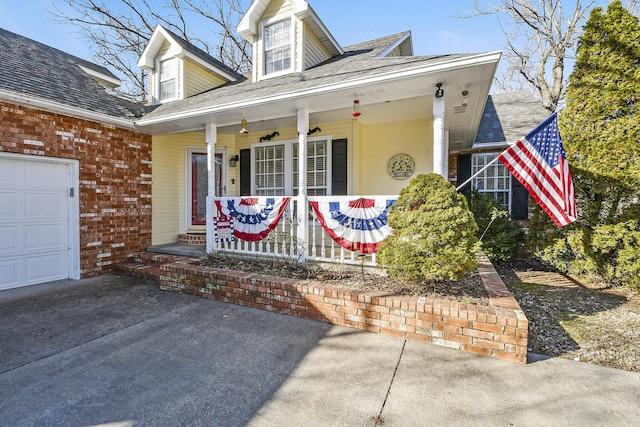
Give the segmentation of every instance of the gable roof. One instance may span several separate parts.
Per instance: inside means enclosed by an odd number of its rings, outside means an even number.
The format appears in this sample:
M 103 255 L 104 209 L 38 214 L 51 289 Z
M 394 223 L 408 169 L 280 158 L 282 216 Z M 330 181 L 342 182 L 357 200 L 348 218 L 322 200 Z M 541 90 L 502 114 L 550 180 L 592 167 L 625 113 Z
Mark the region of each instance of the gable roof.
M 292 3 L 293 9 L 293 14 L 306 23 L 313 33 L 332 56 L 338 55 L 342 55 L 344 51 L 325 25 L 320 19 L 310 5 L 305 0 L 288 0 Z M 272 0 L 254 0 L 249 7 L 237 26 L 237 31 L 250 43 L 254 42 L 253 38 L 258 34 L 259 22 Z
M 478 148 L 487 143 L 503 143 L 503 145 L 513 143 L 522 138 L 551 114 L 527 91 L 523 90 L 489 96 L 485 107 L 476 138 L 474 147 Z
M 448 55 L 379 57 L 380 53 L 400 40 L 405 40 L 407 33 L 401 33 L 346 47 L 344 54 L 329 59 L 307 70 L 254 82 L 247 80 L 221 86 L 189 98 L 160 105 L 136 123 L 143 126 L 178 117 L 193 116 L 269 102 L 305 96 L 325 91 L 334 91 L 336 87 L 356 87 L 364 81 L 371 82 L 386 80 L 390 75 L 398 73 L 404 76 L 418 70 L 422 71 L 441 66 L 446 68 L 462 61 L 472 61 L 485 54 L 454 54 Z
M 101 80 L 106 86 L 113 87 L 119 80 L 108 69 L 41 43 L 0 28 L 0 50 L 2 57 L 0 64 L 0 92 L 36 99 L 80 110 L 103 114 L 119 118 L 133 118 L 142 108 L 106 92 L 105 87 L 95 79 Z
M 244 79 L 244 76 L 224 64 L 207 53 L 188 42 L 186 40 L 160 25 L 157 25 L 138 62 L 138 67 L 150 69 L 154 68 L 155 59 L 165 40 L 172 44 L 174 49 L 173 54 L 179 57 L 186 57 L 190 59 L 213 72 L 218 74 L 229 81 L 235 81 Z

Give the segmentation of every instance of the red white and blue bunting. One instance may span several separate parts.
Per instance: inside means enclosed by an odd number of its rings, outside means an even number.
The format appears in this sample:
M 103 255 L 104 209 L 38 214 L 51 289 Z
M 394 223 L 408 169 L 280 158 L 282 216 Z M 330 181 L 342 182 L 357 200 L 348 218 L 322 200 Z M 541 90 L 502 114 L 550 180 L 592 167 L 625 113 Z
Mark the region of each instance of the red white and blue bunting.
M 277 225 L 285 211 L 291 197 L 243 197 L 233 198 L 218 198 L 214 200 L 220 215 L 232 218 L 234 223 L 234 235 L 242 240 L 251 241 L 259 241 L 264 239 Z
M 387 224 L 388 211 L 396 202 L 396 196 L 376 196 L 364 198 L 344 197 L 308 197 L 317 218 L 324 229 L 335 242 L 346 249 L 352 251 L 359 251 L 363 253 L 376 253 L 379 243 L 394 231 Z

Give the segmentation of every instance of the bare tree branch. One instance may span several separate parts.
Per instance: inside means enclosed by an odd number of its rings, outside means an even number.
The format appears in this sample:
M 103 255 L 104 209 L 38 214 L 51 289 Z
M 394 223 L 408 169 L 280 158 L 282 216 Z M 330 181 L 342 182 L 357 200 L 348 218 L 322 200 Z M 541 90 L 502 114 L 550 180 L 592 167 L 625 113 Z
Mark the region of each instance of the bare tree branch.
M 564 14 L 561 0 L 499 0 L 482 6 L 477 2 L 472 2 L 472 11 L 462 17 L 471 17 L 493 15 L 506 18 L 509 32 L 503 30 L 506 38 L 505 47 L 505 57 L 508 65 L 502 80 L 498 86 L 504 89 L 514 86 L 522 87 L 522 83 L 532 89 L 539 99 L 544 108 L 551 112 L 557 108 L 558 104 L 565 96 L 567 80 L 565 76 L 565 61 L 573 57 L 581 23 L 585 20 L 588 12 L 594 4 L 595 0 L 575 0 L 573 12 L 569 18 Z M 629 0 L 637 4 L 638 0 Z
M 121 93 L 135 99 L 143 99 L 146 95 L 146 73 L 137 67 L 137 62 L 155 28 L 159 24 L 220 60 L 226 65 L 239 72 L 245 72 L 251 68 L 251 44 L 242 38 L 235 30 L 242 13 L 241 0 L 62 0 L 67 5 L 64 9 L 54 3 L 55 11 L 52 12 L 60 22 L 74 24 L 91 43 L 94 57 L 98 62 L 114 70 L 124 81 Z M 202 38 L 191 32 L 193 27 L 211 29 L 211 39 Z

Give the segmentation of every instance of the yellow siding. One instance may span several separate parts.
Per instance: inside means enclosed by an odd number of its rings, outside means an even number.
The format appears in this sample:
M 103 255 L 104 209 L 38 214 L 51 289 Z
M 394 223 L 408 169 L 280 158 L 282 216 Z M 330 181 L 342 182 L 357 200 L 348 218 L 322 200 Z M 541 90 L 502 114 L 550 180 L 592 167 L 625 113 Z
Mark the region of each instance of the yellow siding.
M 187 147 L 201 147 L 206 152 L 205 131 L 156 136 L 152 138 L 152 245 L 172 243 L 176 242 L 179 234 L 186 232 L 186 212 L 187 194 L 186 169 L 187 161 L 186 157 Z M 227 148 L 230 155 L 235 153 L 232 148 L 233 136 L 219 135 L 216 148 Z M 229 168 L 229 179 L 234 178 L 238 184 L 237 172 L 240 168 Z
M 366 126 L 363 133 L 361 157 L 359 163 L 364 179 L 359 189 L 362 194 L 398 194 L 400 190 L 408 185 L 410 179 L 421 173 L 429 173 L 433 171 L 433 130 L 431 121 L 423 120 L 409 121 Z M 387 174 L 387 163 L 390 158 L 397 153 L 405 153 L 412 156 L 416 164 L 416 170 L 411 177 L 403 180 L 395 179 Z
M 227 82 L 224 79 L 217 75 L 188 60 L 184 60 L 184 73 L 185 93 L 185 97 L 195 95 L 214 88 Z
M 265 11 L 260 20 L 260 21 L 273 18 L 286 13 L 291 13 L 293 10 L 293 5 L 290 1 L 286 0 L 273 0 L 270 4 Z
M 304 69 L 310 68 L 330 58 L 330 56 L 315 35 L 304 25 L 304 57 Z

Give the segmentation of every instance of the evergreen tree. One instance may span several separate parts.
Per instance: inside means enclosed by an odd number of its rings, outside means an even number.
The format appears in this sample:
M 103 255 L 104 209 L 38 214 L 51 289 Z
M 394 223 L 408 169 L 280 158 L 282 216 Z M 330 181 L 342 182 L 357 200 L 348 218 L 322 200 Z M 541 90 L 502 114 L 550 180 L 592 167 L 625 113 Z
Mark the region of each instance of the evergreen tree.
M 542 259 L 569 273 L 585 276 L 593 280 L 602 279 L 609 283 L 640 287 L 640 170 L 640 25 L 638 19 L 627 11 L 619 0 L 613 0 L 604 14 L 601 8 L 594 9 L 579 41 L 575 68 L 570 77 L 567 93 L 567 106 L 560 116 L 559 125 L 575 186 L 579 220 L 570 226 L 556 230 L 538 209 L 531 224 L 531 239 Z

